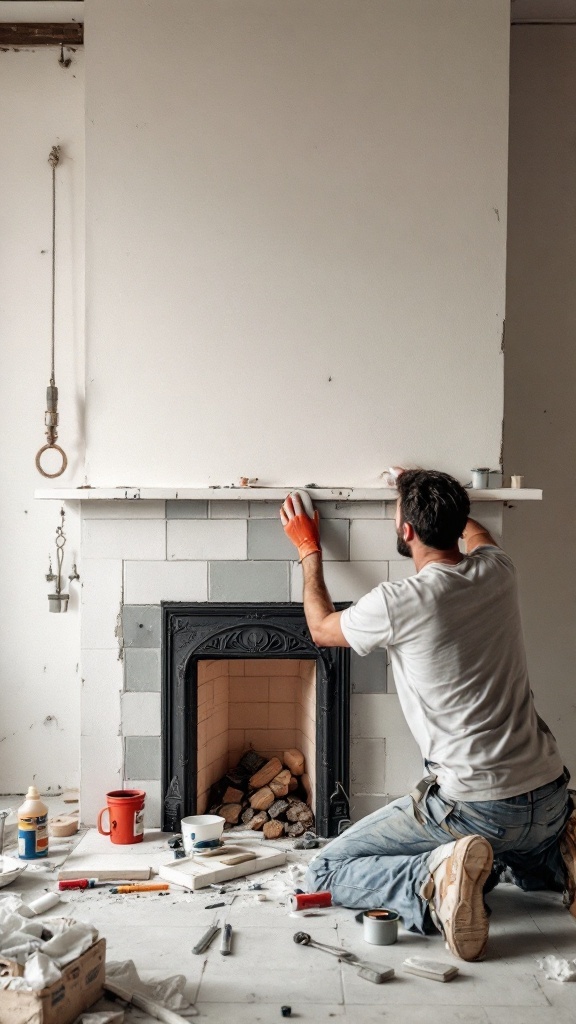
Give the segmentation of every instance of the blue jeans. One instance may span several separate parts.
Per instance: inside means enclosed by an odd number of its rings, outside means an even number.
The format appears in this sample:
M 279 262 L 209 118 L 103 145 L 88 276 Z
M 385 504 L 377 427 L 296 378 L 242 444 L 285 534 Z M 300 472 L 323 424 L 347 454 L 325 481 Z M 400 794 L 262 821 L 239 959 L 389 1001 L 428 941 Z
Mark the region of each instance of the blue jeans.
M 557 840 L 573 809 L 567 786 L 568 774 L 564 776 L 532 792 L 502 800 L 474 802 L 462 802 L 444 798 L 433 776 L 422 781 L 419 794 L 405 796 L 390 803 L 355 824 L 321 850 L 310 863 L 305 882 L 309 892 L 329 890 L 335 904 L 360 909 L 386 907 L 399 912 L 407 929 L 422 934 L 434 931 L 428 911 L 428 903 L 419 893 L 428 876 L 428 856 L 437 846 L 471 835 L 483 835 L 491 844 L 495 857 L 495 868 L 485 887 L 485 892 L 497 883 L 499 871 L 510 868 L 514 882 L 524 889 L 551 889 L 562 891 L 566 886 L 566 873 Z

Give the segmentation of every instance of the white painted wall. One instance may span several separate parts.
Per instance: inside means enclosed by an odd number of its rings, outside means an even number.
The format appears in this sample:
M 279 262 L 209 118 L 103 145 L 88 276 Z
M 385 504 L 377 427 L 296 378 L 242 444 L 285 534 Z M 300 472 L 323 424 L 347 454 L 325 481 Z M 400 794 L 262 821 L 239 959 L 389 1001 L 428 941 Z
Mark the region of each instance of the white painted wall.
M 504 0 L 404 0 L 312 0 L 166 0 L 161 4 L 86 0 L 88 173 L 87 232 L 88 284 L 87 325 L 88 472 L 91 484 L 186 484 L 233 481 L 244 473 L 264 482 L 371 483 L 393 459 L 431 463 L 464 476 L 471 464 L 498 462 L 502 397 L 500 337 L 503 308 L 506 178 L 508 8 Z M 39 482 L 32 459 L 43 438 L 44 394 L 48 377 L 50 274 L 50 181 L 46 157 L 56 141 L 66 154 L 59 171 L 58 382 L 61 393 L 61 439 L 71 461 L 62 483 L 83 483 L 82 215 L 83 135 L 82 51 L 67 72 L 57 65 L 57 49 L 1 53 L 2 137 L 10 142 L 0 167 L 3 366 L 1 404 L 3 421 L 2 474 L 2 567 L 10 588 L 0 619 L 0 790 L 21 790 L 33 776 L 42 789 L 77 782 L 80 723 L 77 596 L 67 616 L 48 616 L 43 576 L 57 521 L 57 505 L 32 501 Z M 68 508 L 68 567 L 77 550 L 77 523 Z M 110 636 L 101 648 L 106 662 L 116 642 Z M 89 702 L 82 728 L 90 740 Z
M 499 464 L 503 381 L 500 347 L 504 307 L 508 94 L 508 0 L 254 0 L 85 0 L 87 79 L 87 472 L 91 485 L 227 484 L 246 474 L 265 483 L 373 484 L 392 460 L 436 465 L 466 478 L 472 464 Z
M 21 792 L 33 779 L 43 791 L 78 784 L 80 679 L 78 595 L 74 590 L 68 615 L 49 615 L 45 577 L 59 519 L 57 503 L 33 501 L 33 490 L 43 483 L 34 466 L 35 453 L 44 442 L 45 391 L 50 373 L 51 274 L 51 170 L 46 160 L 54 143 L 62 146 L 62 160 L 57 172 L 57 306 L 56 380 L 60 390 L 60 442 L 68 454 L 70 467 L 60 482 L 81 481 L 83 453 L 83 219 L 84 154 L 83 149 L 83 52 L 77 51 L 67 71 L 58 66 L 59 48 L 0 52 L 0 136 L 3 141 L 0 169 L 0 329 L 2 352 L 0 383 L 0 480 L 0 562 L 4 592 L 0 607 L 0 793 Z M 65 573 L 70 572 L 73 559 L 78 557 L 79 529 L 73 510 L 67 506 Z
M 576 298 L 573 275 L 576 264 L 576 189 L 574 173 L 574 124 L 576 117 L 576 25 L 518 26 L 512 30 L 510 172 L 506 344 L 505 437 L 505 472 L 524 473 L 528 487 L 537 483 L 544 488 L 544 502 L 507 509 L 504 520 L 504 542 L 518 567 L 531 678 L 540 712 L 555 733 L 574 781 L 576 774 L 576 703 L 574 699 L 576 674 L 575 589 L 576 565 L 576 472 L 575 350 Z

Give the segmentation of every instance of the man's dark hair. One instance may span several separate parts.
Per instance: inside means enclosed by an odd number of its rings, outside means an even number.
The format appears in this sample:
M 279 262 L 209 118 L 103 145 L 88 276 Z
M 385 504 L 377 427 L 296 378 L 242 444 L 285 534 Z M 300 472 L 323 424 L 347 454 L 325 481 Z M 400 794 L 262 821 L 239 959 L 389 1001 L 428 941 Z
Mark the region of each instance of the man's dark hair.
M 459 482 L 450 475 L 437 471 L 415 470 L 407 470 L 400 475 L 397 482 L 400 501 L 401 520 L 411 524 L 422 542 L 427 546 L 441 550 L 448 550 L 457 543 L 463 532 L 469 515 L 470 505 L 468 494 Z

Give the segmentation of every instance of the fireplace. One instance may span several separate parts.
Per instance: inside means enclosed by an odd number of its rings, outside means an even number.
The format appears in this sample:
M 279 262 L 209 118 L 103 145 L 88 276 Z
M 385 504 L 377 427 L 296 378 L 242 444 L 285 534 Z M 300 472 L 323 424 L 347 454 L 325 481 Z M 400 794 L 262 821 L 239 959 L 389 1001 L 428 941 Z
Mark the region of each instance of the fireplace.
M 311 780 L 317 834 L 330 837 L 338 834 L 348 819 L 350 724 L 349 648 L 318 648 L 310 638 L 301 604 L 220 604 L 162 603 L 162 762 L 163 830 L 178 831 L 181 817 L 206 810 L 207 794 L 211 778 L 205 774 L 209 766 L 204 742 L 199 742 L 199 715 L 205 721 L 206 685 L 211 679 L 218 681 L 221 700 L 212 716 L 219 722 L 213 728 L 211 760 L 227 770 L 243 746 L 254 745 L 251 735 L 262 738 L 260 753 L 273 756 L 283 745 L 303 747 Z M 250 665 L 257 664 L 253 671 L 262 680 L 274 680 L 274 663 L 286 677 L 288 662 L 295 664 L 290 701 L 276 703 L 270 691 L 269 721 L 257 721 L 252 734 L 245 719 L 236 717 L 243 690 L 242 680 L 250 677 Z M 287 721 L 283 724 L 274 703 L 282 704 Z M 246 704 L 254 700 L 246 686 Z M 275 682 L 281 686 L 282 674 Z

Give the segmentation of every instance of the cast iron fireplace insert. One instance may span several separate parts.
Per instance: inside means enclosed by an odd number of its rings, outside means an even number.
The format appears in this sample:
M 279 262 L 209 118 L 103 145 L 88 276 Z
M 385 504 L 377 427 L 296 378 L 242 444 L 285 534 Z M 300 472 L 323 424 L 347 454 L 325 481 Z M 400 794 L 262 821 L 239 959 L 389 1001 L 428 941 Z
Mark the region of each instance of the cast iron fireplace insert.
M 301 603 L 252 603 L 234 604 L 174 603 L 162 602 L 162 763 L 163 831 L 179 832 L 181 817 L 196 813 L 198 663 L 203 660 L 230 659 L 281 659 L 314 660 L 316 665 L 316 801 L 316 834 L 328 837 L 338 835 L 349 819 L 350 688 L 350 652 L 348 648 L 320 648 L 311 640 Z M 338 611 L 348 606 L 350 602 L 341 602 L 335 605 Z

